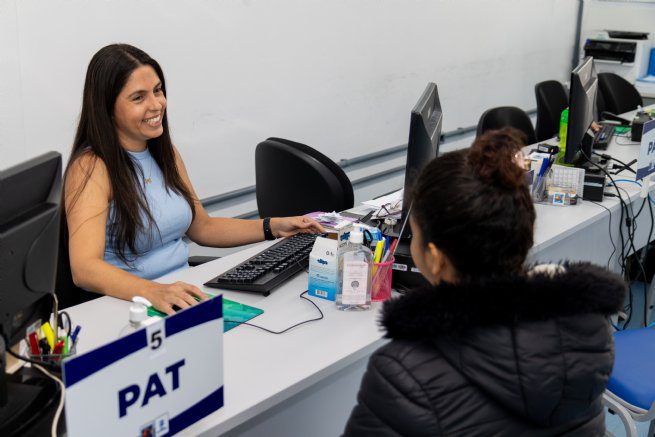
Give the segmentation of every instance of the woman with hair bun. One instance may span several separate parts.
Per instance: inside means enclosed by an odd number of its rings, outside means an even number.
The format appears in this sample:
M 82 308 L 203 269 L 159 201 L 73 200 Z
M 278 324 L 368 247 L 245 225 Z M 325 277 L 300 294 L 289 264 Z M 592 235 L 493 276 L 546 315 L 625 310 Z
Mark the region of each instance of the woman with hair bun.
M 534 210 L 519 157 L 523 144 L 515 130 L 490 131 L 476 139 L 470 149 L 448 153 L 432 161 L 423 171 L 413 190 L 411 224 L 413 238 L 411 246 L 412 258 L 430 285 L 384 303 L 382 323 L 391 341 L 373 354 L 363 379 L 357 403 L 345 428 L 346 436 L 436 436 L 603 435 L 605 430 L 602 398 L 613 363 L 613 343 L 607 317 L 620 309 L 627 287 L 620 277 L 585 262 L 527 267 L 524 262 L 533 242 Z

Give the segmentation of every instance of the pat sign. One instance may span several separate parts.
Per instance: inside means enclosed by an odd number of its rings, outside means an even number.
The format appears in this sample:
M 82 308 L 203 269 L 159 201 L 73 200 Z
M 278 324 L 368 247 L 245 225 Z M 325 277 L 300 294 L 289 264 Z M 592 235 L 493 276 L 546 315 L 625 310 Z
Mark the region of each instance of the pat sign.
M 68 435 L 72 437 L 94 435 L 136 435 L 160 437 L 177 433 L 220 408 L 224 405 L 223 368 L 223 325 L 222 296 L 217 297 L 160 320 L 117 340 L 65 361 L 63 366 L 66 402 L 66 419 Z

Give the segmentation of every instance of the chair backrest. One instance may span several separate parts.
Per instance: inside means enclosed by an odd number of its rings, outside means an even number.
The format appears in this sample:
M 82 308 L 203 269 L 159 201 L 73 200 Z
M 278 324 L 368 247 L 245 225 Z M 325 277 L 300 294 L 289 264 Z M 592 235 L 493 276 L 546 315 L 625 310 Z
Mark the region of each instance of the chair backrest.
M 513 127 L 523 132 L 526 136 L 527 144 L 532 144 L 536 142 L 536 136 L 530 118 L 525 111 L 516 107 L 507 106 L 503 107 L 498 107 L 490 109 L 484 112 L 480 118 L 477 128 L 477 137 L 488 130 L 499 129 L 506 127 Z
M 604 110 L 611 112 L 617 115 L 629 111 L 637 109 L 638 106 L 643 106 L 643 102 L 641 97 L 635 87 L 622 77 L 613 73 L 598 73 L 599 88 L 604 104 Z
M 89 292 L 78 287 L 73 282 L 69 256 L 68 243 L 68 229 L 65 216 L 62 211 L 61 216 L 57 271 L 55 289 L 59 304 L 59 309 L 70 307 L 102 296 L 100 294 Z
M 536 141 L 543 141 L 553 137 L 559 132 L 559 126 L 562 111 L 568 106 L 568 96 L 564 87 L 559 81 L 549 80 L 535 84 L 535 92 L 537 107 L 536 136 Z
M 255 154 L 256 174 L 256 193 L 259 215 L 263 217 L 290 216 L 303 214 L 315 211 L 340 211 L 351 208 L 354 204 L 354 198 L 352 184 L 343 170 L 329 158 L 316 150 L 306 145 L 279 138 L 269 138 L 257 146 Z

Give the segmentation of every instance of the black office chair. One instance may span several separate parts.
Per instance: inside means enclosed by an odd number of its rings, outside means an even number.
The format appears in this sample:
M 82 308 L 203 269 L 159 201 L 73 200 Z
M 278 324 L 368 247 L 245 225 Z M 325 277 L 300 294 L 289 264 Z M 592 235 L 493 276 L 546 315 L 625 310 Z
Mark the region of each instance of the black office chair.
M 598 81 L 599 89 L 604 106 L 602 110 L 598 104 L 601 115 L 603 110 L 608 111 L 617 115 L 629 111 L 635 110 L 639 106 L 643 106 L 643 101 L 639 93 L 633 85 L 620 76 L 613 73 L 598 73 Z
M 507 106 L 503 107 L 498 107 L 490 109 L 484 112 L 480 118 L 477 128 L 477 137 L 489 130 L 507 127 L 513 127 L 523 132 L 526 136 L 527 144 L 532 144 L 536 142 L 536 135 L 530 119 L 526 112 L 516 107 Z
M 78 287 L 73 281 L 70 263 L 68 245 L 68 229 L 65 217 L 61 214 L 57 271 L 55 289 L 59 304 L 59 309 L 63 309 L 101 297 L 102 295 L 84 290 Z
M 352 185 L 344 171 L 328 157 L 306 145 L 280 138 L 268 138 L 257 146 L 255 155 L 256 165 L 256 197 L 260 217 L 292 216 L 317 211 L 341 211 L 351 208 L 354 204 L 354 197 Z
M 562 111 L 568 106 L 568 95 L 565 88 L 560 82 L 553 80 L 547 80 L 539 83 L 535 85 L 535 92 L 537 107 L 536 136 L 537 141 L 543 141 L 551 138 L 558 134 L 559 130 L 560 120 Z

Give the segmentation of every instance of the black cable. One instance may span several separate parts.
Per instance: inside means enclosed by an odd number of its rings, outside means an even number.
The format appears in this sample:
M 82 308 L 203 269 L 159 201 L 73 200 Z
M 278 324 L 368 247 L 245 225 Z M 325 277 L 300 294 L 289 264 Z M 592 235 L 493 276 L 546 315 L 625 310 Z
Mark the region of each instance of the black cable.
M 304 296 L 309 290 L 304 290 L 299 296 L 299 297 L 308 301 L 319 311 L 320 315 L 319 317 L 303 321 L 295 324 L 280 331 L 274 331 L 264 327 L 246 322 L 233 321 L 229 320 L 224 320 L 225 323 L 234 323 L 238 325 L 245 325 L 257 328 L 273 334 L 282 334 L 298 326 L 323 319 L 324 315 L 318 306 L 310 299 Z
M 655 219 L 652 206 L 652 202 L 648 201 L 650 214 L 651 222 L 648 239 L 646 245 L 643 250 L 643 260 L 642 264 L 647 265 L 647 260 L 649 249 L 650 244 L 652 237 L 653 231 L 655 227 Z M 648 314 L 648 292 L 649 286 L 647 276 L 644 270 L 644 327 L 648 324 L 647 320 Z M 646 201 L 649 200 L 647 196 Z M 650 196 L 650 194 L 647 195 Z
M 40 361 L 34 360 L 24 356 L 19 355 L 15 352 L 9 347 L 5 337 L 3 334 L 3 338 L 5 342 L 5 349 L 7 353 L 20 360 L 34 364 L 37 364 L 49 369 L 49 370 L 53 370 L 59 373 L 61 370 L 60 364 L 56 364 L 48 361 Z
M 634 211 L 631 204 L 629 210 L 627 204 L 623 199 L 620 189 L 610 174 L 603 167 L 592 161 L 590 157 L 589 158 L 582 147 L 580 150 L 581 155 L 592 165 L 596 167 L 608 177 L 616 191 L 621 205 L 621 216 L 619 226 L 619 232 L 621 240 L 621 261 L 620 263 L 622 272 L 625 281 L 627 262 L 625 252 L 625 241 L 623 235 L 623 224 L 624 210 L 626 215 L 626 219 L 625 223 L 628 231 L 628 243 L 634 250 L 634 234 L 631 230 L 634 223 Z M 624 330 L 632 318 L 633 297 L 632 294 L 632 290 L 629 286 L 629 301 L 630 311 L 623 326 Z M 630 217 L 629 211 L 632 209 L 632 220 Z
M 633 159 L 632 163 L 625 163 L 622 161 L 609 155 L 600 153 L 593 151 L 592 150 L 592 154 L 598 156 L 602 157 L 603 159 L 616 161 L 624 167 L 620 170 L 626 169 L 632 171 L 633 173 L 637 173 L 632 169 L 630 168 L 632 164 L 636 163 L 638 161 Z
M 605 206 L 597 202 L 590 200 L 590 202 L 595 204 L 607 210 L 609 218 L 609 224 L 608 228 L 610 241 L 613 248 L 613 250 L 610 255 L 607 262 L 607 269 L 609 269 L 610 262 L 612 258 L 616 252 L 617 248 L 613 240 L 612 233 L 612 217 L 611 210 Z

